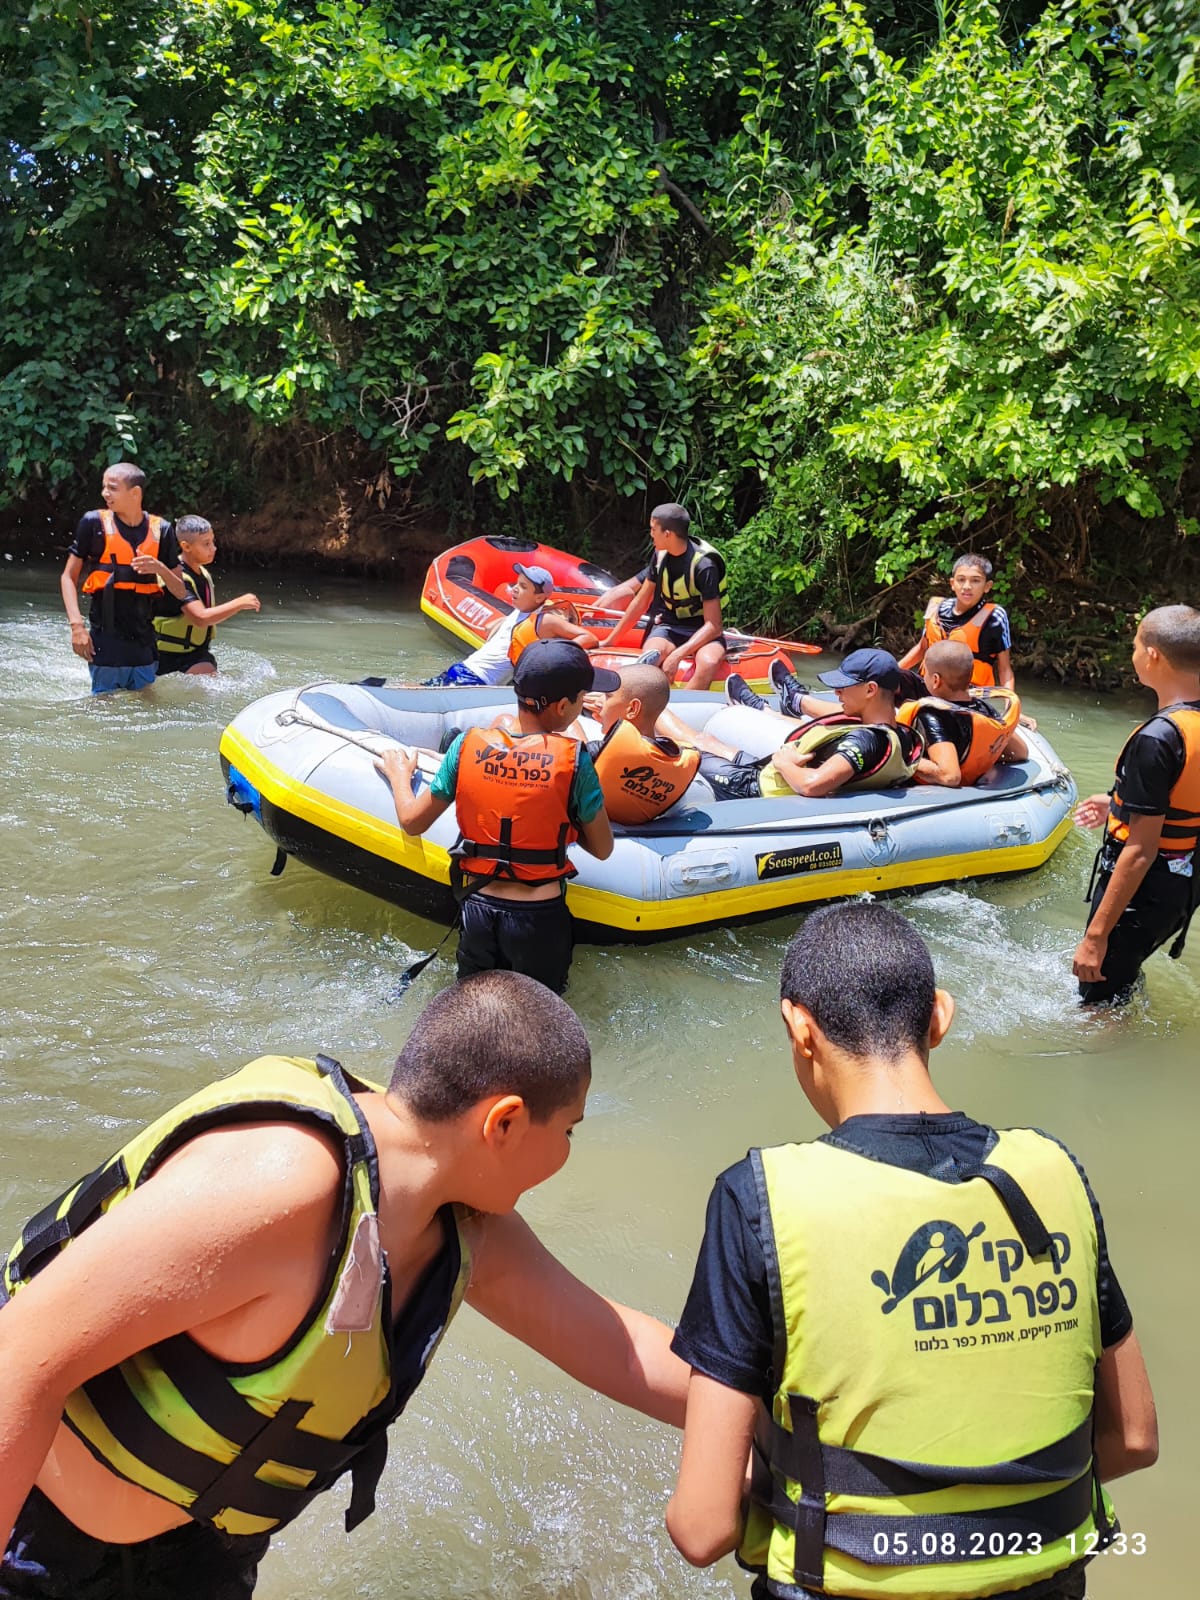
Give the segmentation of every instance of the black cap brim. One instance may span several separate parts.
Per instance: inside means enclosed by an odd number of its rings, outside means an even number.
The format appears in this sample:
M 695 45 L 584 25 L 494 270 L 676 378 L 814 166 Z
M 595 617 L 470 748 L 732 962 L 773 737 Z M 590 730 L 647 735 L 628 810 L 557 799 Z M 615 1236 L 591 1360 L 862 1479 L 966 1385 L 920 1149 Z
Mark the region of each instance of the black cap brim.
M 591 692 L 613 693 L 621 687 L 621 681 L 618 673 L 609 669 L 598 667 L 593 667 L 593 680 Z

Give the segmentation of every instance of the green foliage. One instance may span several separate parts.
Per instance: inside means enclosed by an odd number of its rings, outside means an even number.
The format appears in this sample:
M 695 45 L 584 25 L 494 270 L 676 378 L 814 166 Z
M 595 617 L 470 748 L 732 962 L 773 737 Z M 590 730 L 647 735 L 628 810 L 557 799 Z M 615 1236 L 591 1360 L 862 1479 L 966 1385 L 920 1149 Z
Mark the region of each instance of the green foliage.
M 1193 0 L 900 7 L 890 0 L 744 9 L 617 0 L 599 7 L 465 0 L 105 0 L 15 0 L 0 17 L 0 122 L 7 146 L 0 196 L 0 457 L 8 496 L 71 489 L 107 460 L 134 454 L 178 495 L 244 500 L 282 474 L 308 484 L 387 475 L 460 510 L 477 494 L 544 528 L 569 507 L 578 529 L 620 496 L 685 496 L 727 546 L 740 621 L 787 623 L 822 610 L 853 614 L 869 590 L 940 562 L 967 538 L 989 537 L 1004 575 L 1073 495 L 1195 529 L 1178 487 L 1194 457 L 1200 386 L 1200 25 Z

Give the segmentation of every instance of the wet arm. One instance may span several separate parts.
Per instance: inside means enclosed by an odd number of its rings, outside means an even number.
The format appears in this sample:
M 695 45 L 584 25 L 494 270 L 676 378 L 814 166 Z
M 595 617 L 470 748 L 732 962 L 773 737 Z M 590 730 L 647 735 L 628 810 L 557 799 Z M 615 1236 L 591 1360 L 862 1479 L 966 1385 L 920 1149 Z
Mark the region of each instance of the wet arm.
M 545 1248 L 517 1213 L 483 1218 L 477 1225 L 471 1283 L 465 1298 L 488 1319 L 547 1358 L 579 1382 L 623 1404 L 674 1426 L 683 1426 L 690 1369 L 670 1351 L 671 1330 L 657 1319 L 604 1298 L 573 1275 Z
M 545 638 L 558 638 L 577 643 L 583 649 L 592 650 L 598 647 L 598 638 L 594 632 L 575 623 L 553 611 L 548 611 L 542 623 L 540 637 Z
M 338 1158 L 320 1136 L 305 1129 L 271 1126 L 206 1134 L 167 1161 L 149 1181 L 96 1222 L 0 1310 L 0 1354 L 8 1397 L 0 1419 L 0 1549 L 6 1545 L 13 1524 L 52 1443 L 66 1399 L 80 1384 L 155 1343 L 228 1316 L 277 1291 L 295 1293 L 288 1279 L 302 1259 L 318 1274 L 341 1181 Z
M 692 658 L 703 646 L 720 638 L 724 627 L 720 599 L 703 601 L 703 623 L 691 637 L 672 651 L 668 660 L 676 659 L 681 660 Z
M 1010 650 L 1006 649 L 999 652 L 996 658 L 996 665 L 995 670 L 997 682 L 1000 687 L 1015 691 L 1015 677 L 1012 665 Z
M 652 596 L 654 588 L 652 581 L 646 578 L 641 584 L 629 602 L 620 620 L 609 636 L 609 643 L 614 641 L 634 622 L 643 614 Z
M 254 594 L 248 594 L 212 607 L 206 607 L 197 600 L 183 606 L 183 613 L 192 621 L 201 625 L 214 626 L 223 622 L 244 610 L 260 610 L 260 603 Z
M 757 1413 L 756 1399 L 694 1371 L 690 1378 L 682 1455 L 677 1485 L 666 1512 L 667 1533 L 687 1562 L 700 1568 L 711 1564 L 737 1547 L 742 1532 L 745 1477 Z
M 71 632 L 72 650 L 83 659 L 90 662 L 93 658 L 94 650 L 87 624 L 81 614 L 79 588 L 83 570 L 82 557 L 69 555 L 60 577 L 60 589 Z
M 855 768 L 845 756 L 834 754 L 815 768 L 807 766 L 807 757 L 785 746 L 774 754 L 772 761 L 785 782 L 800 796 L 820 798 L 834 793 L 855 775 Z
M 1148 1376 L 1137 1335 L 1131 1330 L 1122 1340 L 1103 1351 L 1097 1370 L 1095 1401 L 1096 1407 L 1095 1453 L 1101 1479 L 1106 1482 L 1128 1473 L 1153 1465 L 1158 1456 L 1158 1432 L 1156 1410 Z
M 917 763 L 916 776 L 922 784 L 955 788 L 961 787 L 961 769 L 955 745 L 948 741 L 942 741 L 926 747 L 925 756 Z
M 424 787 L 418 796 L 413 793 L 412 780 L 417 764 L 415 751 L 391 749 L 375 761 L 376 768 L 387 780 L 390 785 L 399 825 L 406 834 L 414 837 L 423 834 L 448 808 L 452 801 L 436 795 L 431 787 Z
M 1099 982 L 1110 934 L 1140 886 L 1156 856 L 1165 816 L 1134 815 L 1130 818 L 1128 838 L 1120 851 L 1104 894 L 1076 950 L 1073 965 L 1073 974 L 1083 982 Z
M 581 845 L 597 859 L 604 860 L 611 856 L 614 848 L 614 840 L 610 820 L 605 810 L 601 809 L 593 819 L 587 823 L 580 823 L 578 830 Z

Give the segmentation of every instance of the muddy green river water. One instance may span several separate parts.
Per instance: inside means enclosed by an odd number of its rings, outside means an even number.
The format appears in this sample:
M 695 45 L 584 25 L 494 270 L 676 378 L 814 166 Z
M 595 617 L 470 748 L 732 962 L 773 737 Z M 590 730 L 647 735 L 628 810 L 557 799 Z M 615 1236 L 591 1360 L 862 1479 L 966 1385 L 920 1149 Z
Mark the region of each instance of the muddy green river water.
M 219 630 L 220 678 L 166 680 L 146 695 L 89 700 L 85 666 L 72 655 L 52 569 L 0 565 L 0 823 L 3 829 L 0 1232 L 6 1242 L 35 1210 L 175 1100 L 263 1052 L 332 1053 L 369 1076 L 384 1078 L 417 1010 L 454 972 L 447 954 L 397 1003 L 390 1000 L 400 968 L 441 934 L 431 924 L 291 863 L 279 880 L 268 876 L 274 846 L 226 805 L 216 751 L 221 729 L 248 700 L 283 686 L 376 673 L 416 680 L 450 660 L 406 595 L 368 583 L 287 580 L 262 584 L 263 611 Z M 1200 1317 L 1193 1134 L 1200 1124 L 1200 929 L 1181 962 L 1153 958 L 1145 997 L 1114 1023 L 1080 1015 L 1069 970 L 1093 844 L 1077 830 L 1040 873 L 1001 883 L 969 883 L 895 901 L 932 946 L 941 981 L 959 1000 L 957 1023 L 933 1062 L 943 1096 L 986 1122 L 1046 1127 L 1070 1146 L 1086 1167 L 1105 1213 L 1112 1259 L 1133 1310 L 1158 1399 L 1163 1449 L 1158 1467 L 1113 1486 L 1124 1529 L 1144 1533 L 1146 1552 L 1095 1561 L 1089 1591 L 1096 1597 L 1191 1596 L 1195 1562 L 1187 1540 L 1200 1474 L 1185 1454 L 1200 1425 L 1191 1357 Z M 749 1585 L 731 1561 L 695 1574 L 674 1553 L 661 1524 L 678 1450 L 673 1434 L 587 1393 L 466 1309 L 393 1437 L 377 1515 L 347 1540 L 339 1490 L 279 1537 L 262 1569 L 261 1596 L 642 1600 L 745 1595 Z M 793 917 L 644 948 L 580 948 L 568 995 L 591 1036 L 596 1070 L 587 1119 L 565 1172 L 529 1197 L 522 1210 L 569 1267 L 606 1292 L 674 1321 L 686 1293 L 712 1177 L 752 1146 L 821 1131 L 792 1078 L 776 1010 L 779 965 Z M 1116 749 L 1149 700 L 1028 686 L 1027 703 L 1086 793 L 1107 787 Z

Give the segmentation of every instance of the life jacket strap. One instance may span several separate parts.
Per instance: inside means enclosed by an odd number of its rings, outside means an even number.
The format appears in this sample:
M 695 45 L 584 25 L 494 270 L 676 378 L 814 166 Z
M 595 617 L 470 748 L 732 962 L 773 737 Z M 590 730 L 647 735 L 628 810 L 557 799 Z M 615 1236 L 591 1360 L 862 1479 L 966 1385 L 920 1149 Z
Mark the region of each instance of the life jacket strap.
M 99 1168 L 79 1184 L 67 1209 L 59 1215 L 65 1195 L 52 1202 L 33 1217 L 23 1230 L 21 1248 L 11 1268 L 13 1284 L 26 1281 L 45 1265 L 52 1252 L 79 1234 L 98 1213 L 106 1200 L 126 1186 L 129 1177 L 122 1157 Z
M 1023 1189 L 1011 1173 L 998 1166 L 983 1161 L 972 1166 L 959 1169 L 959 1180 L 964 1182 L 975 1177 L 983 1178 L 997 1193 L 1014 1226 L 1029 1257 L 1042 1256 L 1051 1250 L 1051 1236 L 1042 1219 Z

